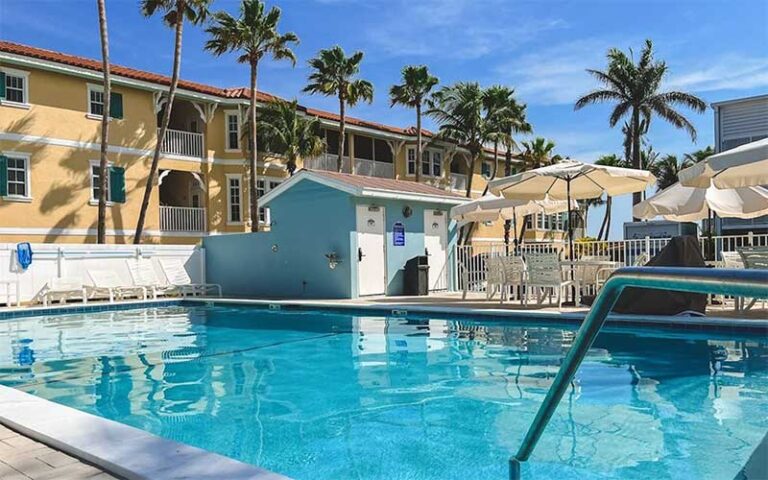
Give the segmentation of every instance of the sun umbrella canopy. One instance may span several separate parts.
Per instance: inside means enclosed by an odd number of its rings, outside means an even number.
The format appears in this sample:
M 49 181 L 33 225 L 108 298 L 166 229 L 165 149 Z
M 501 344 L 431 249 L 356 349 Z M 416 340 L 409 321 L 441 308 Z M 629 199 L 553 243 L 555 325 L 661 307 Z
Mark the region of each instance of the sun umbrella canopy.
M 568 203 L 563 200 L 556 200 L 546 199 L 533 201 L 525 200 L 513 200 L 489 194 L 482 197 L 451 208 L 451 218 L 460 222 L 508 220 L 513 220 L 515 216 L 520 217 L 534 213 L 553 214 L 568 211 Z M 572 209 L 578 208 L 577 202 L 572 201 Z
M 681 183 L 685 186 L 705 188 L 713 185 L 722 189 L 755 186 L 768 184 L 768 139 L 761 139 L 712 156 L 679 172 L 678 177 Z
M 704 188 L 686 187 L 680 183 L 676 183 L 633 207 L 633 216 L 644 219 L 649 219 L 660 216 L 668 220 L 681 222 L 686 221 L 697 221 L 708 217 L 710 210 L 722 217 L 733 218 L 749 219 L 768 214 L 768 190 L 761 187 L 745 187 L 734 189 L 719 189 L 715 187 Z
M 604 194 L 615 196 L 642 191 L 657 180 L 650 172 L 642 170 L 589 164 L 575 161 L 566 161 L 491 181 L 490 192 L 512 199 L 523 200 L 539 200 L 547 197 L 557 200 L 567 199 L 570 188 L 570 199 L 587 199 L 596 198 Z

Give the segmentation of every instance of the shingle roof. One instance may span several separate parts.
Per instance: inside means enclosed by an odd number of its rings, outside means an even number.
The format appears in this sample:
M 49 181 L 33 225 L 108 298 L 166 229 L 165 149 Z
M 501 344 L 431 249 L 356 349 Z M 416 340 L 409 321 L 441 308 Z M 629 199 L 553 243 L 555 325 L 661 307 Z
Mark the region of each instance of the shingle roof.
M 358 188 L 369 189 L 383 190 L 402 193 L 459 198 L 464 198 L 464 196 L 429 185 L 412 181 L 391 179 L 325 171 L 317 170 L 309 170 L 314 174 Z

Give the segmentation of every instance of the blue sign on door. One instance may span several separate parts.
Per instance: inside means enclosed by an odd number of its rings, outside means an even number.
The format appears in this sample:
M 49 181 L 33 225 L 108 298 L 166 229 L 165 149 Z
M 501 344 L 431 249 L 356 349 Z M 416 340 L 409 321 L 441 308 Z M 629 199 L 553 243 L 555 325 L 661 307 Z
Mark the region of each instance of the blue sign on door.
M 393 226 L 393 246 L 405 246 L 405 228 L 402 222 L 396 222 Z

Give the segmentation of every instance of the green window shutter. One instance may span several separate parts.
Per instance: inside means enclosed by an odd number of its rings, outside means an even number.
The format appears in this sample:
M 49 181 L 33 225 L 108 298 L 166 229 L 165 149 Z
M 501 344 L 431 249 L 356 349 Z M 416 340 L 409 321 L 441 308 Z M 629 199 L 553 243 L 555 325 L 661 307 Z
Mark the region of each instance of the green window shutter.
M 117 119 L 123 119 L 123 101 L 122 94 L 112 92 L 110 96 L 110 117 Z
M 6 77 L 5 73 L 1 72 L 0 73 L 0 98 L 5 98 L 6 94 Z
M 0 196 L 4 196 L 7 195 L 8 178 L 7 171 L 7 157 L 0 155 Z
M 113 167 L 109 167 L 109 181 L 110 201 L 118 203 L 125 203 L 125 179 L 124 168 L 112 166 Z

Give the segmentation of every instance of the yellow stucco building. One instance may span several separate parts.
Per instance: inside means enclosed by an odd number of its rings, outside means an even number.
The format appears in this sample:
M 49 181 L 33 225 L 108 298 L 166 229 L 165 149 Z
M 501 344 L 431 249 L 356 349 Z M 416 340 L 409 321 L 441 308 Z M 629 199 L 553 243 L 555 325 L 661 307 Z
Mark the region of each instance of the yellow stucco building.
M 94 242 L 96 233 L 101 117 L 103 113 L 102 62 L 0 40 L 0 243 L 21 241 L 75 243 Z M 162 142 L 159 174 L 148 209 L 143 241 L 158 243 L 196 243 L 203 235 L 249 231 L 248 196 L 246 163 L 240 139 L 244 115 L 249 103 L 247 89 L 226 89 L 181 80 L 172 111 L 170 128 Z M 107 236 L 109 243 L 131 243 L 158 134 L 158 120 L 166 105 L 165 93 L 171 79 L 161 75 L 113 65 L 109 145 Z M 464 193 L 469 173 L 469 153 L 446 142 L 431 141 L 421 165 L 415 163 L 416 131 L 347 118 L 348 145 L 343 169 L 352 174 L 413 180 L 415 168 L 422 167 L 422 181 Z M 302 111 L 321 120 L 329 150 L 320 157 L 300 160 L 299 168 L 336 169 L 338 117 L 332 113 L 299 106 Z M 257 176 L 260 195 L 277 186 L 288 175 L 282 158 L 260 153 Z M 472 197 L 482 194 L 494 164 L 490 151 L 472 173 Z M 475 240 L 501 241 L 503 228 L 498 224 L 476 226 Z M 269 212 L 263 209 L 259 216 L 264 225 L 269 225 Z M 266 103 L 275 97 L 263 93 L 258 100 Z M 503 173 L 503 154 L 499 157 L 498 171 Z M 536 227 L 526 237 L 537 239 Z M 533 228 L 544 222 L 535 218 Z

